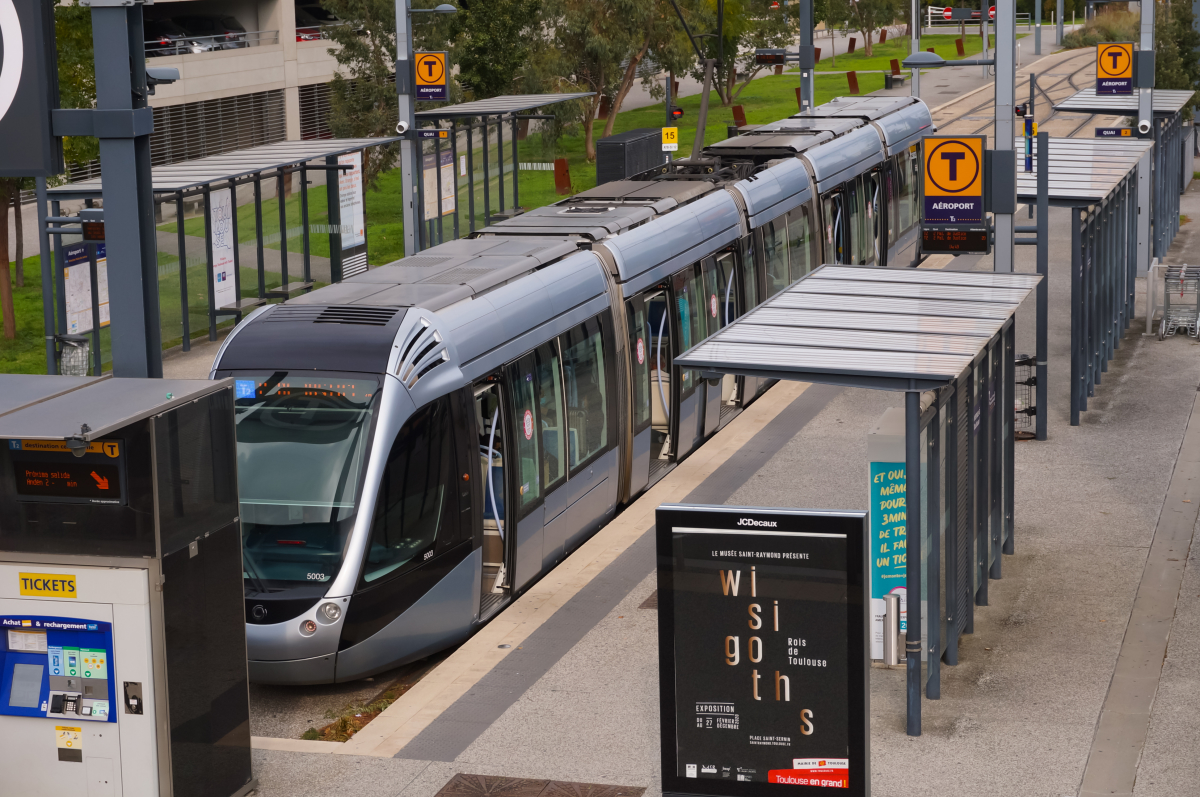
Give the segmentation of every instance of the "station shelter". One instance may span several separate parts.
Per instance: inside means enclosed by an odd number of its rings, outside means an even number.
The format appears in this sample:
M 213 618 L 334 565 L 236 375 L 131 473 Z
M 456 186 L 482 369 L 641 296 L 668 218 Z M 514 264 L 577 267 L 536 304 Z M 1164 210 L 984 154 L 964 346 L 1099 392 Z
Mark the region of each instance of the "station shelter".
M 958 664 L 958 638 L 973 631 L 973 606 L 988 604 L 988 580 L 1001 577 L 1001 555 L 1014 552 L 1014 480 L 1015 312 L 1043 278 L 1036 275 L 823 265 L 677 358 L 678 365 L 709 375 L 731 374 L 903 392 L 905 397 L 905 451 L 907 628 L 907 726 L 910 736 L 921 733 L 921 693 L 932 700 L 940 697 L 940 664 Z
M 274 299 L 285 299 L 367 270 L 369 247 L 363 174 L 365 162 L 378 148 L 395 145 L 399 137 L 280 142 L 152 168 L 157 245 L 158 307 L 161 342 L 189 350 L 193 331 L 207 327 L 209 340 L 215 340 L 219 324 Z M 82 340 L 90 343 L 91 372 L 99 375 L 110 356 L 100 332 L 108 324 L 107 271 L 102 225 L 81 223 L 87 216 L 62 216 L 63 202 L 82 200 L 87 208 L 97 207 L 104 198 L 101 178 L 49 188 L 38 196 L 39 232 L 52 256 L 42 267 L 42 287 L 48 335 L 59 345 L 47 347 L 47 373 L 60 373 L 61 349 Z
M 1179 229 L 1180 196 L 1193 176 L 1194 126 L 1183 117 L 1183 110 L 1195 91 L 1154 89 L 1153 94 L 1153 120 L 1152 139 L 1154 143 L 1150 173 L 1143 173 L 1142 178 L 1150 188 L 1151 199 L 1149 253 L 1141 256 L 1140 272 L 1144 273 L 1149 265 L 1149 258 L 1164 258 Z M 1138 114 L 1138 95 L 1097 94 L 1095 87 L 1082 90 L 1053 106 L 1055 112 L 1101 115 L 1124 115 L 1136 119 Z

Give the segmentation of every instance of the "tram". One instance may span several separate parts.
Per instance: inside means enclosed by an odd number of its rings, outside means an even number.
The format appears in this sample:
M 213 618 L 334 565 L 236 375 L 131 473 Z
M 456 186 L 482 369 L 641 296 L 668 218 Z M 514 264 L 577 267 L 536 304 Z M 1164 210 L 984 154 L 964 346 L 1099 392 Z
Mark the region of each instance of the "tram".
M 428 655 L 466 639 L 767 389 L 765 381 L 731 376 L 710 380 L 673 365 L 675 357 L 824 262 L 907 268 L 916 262 L 918 139 L 933 129 L 930 113 L 920 99 L 867 97 L 842 99 L 712 145 L 699 158 L 665 165 L 628 180 L 611 182 L 278 305 L 259 308 L 232 331 L 220 349 L 211 376 L 235 378 L 235 404 L 250 677 L 259 683 L 308 684 L 352 681 Z

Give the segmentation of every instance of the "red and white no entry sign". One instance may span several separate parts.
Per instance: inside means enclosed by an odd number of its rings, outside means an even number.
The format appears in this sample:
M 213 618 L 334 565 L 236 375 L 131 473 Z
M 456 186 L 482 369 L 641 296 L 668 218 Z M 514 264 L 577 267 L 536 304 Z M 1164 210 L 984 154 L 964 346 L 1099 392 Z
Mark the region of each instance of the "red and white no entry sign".
M 953 15 L 951 7 L 947 7 L 943 9 L 943 16 L 945 20 L 951 20 Z
M 991 6 L 989 9 L 989 19 L 994 21 L 995 17 L 995 6 Z

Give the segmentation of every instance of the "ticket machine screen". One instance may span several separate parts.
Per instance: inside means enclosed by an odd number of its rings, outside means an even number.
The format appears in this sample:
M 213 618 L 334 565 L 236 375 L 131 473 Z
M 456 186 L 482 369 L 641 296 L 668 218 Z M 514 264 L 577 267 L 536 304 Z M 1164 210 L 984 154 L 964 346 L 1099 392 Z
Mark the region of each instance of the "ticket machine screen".
M 110 623 L 70 618 L 27 616 L 0 616 L 0 710 L 0 714 L 115 722 L 112 658 L 112 631 Z

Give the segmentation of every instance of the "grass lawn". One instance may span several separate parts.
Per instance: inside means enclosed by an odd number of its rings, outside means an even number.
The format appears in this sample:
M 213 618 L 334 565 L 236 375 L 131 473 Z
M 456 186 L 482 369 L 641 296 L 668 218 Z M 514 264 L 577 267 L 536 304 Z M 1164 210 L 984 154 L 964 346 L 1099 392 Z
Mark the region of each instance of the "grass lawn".
M 816 67 L 818 75 L 823 71 L 849 71 L 890 70 L 890 60 L 895 59 L 902 62 L 909 53 L 909 39 L 905 37 L 890 39 L 882 44 L 873 44 L 871 57 L 867 57 L 861 43 L 861 34 L 859 46 L 854 54 L 839 54 L 834 60 L 829 57 L 830 48 L 827 40 L 818 40 L 814 46 L 822 47 L 821 41 L 825 41 L 824 52 Z M 934 48 L 936 54 L 949 61 L 959 59 L 954 41 L 960 37 L 956 34 L 935 34 L 922 36 L 920 42 L 921 49 Z M 982 49 L 982 39 L 977 28 L 968 27 L 964 40 L 965 57 L 971 57 L 980 53 Z M 995 34 L 989 33 L 990 47 L 995 47 Z M 1029 34 L 1019 34 L 1018 39 Z

